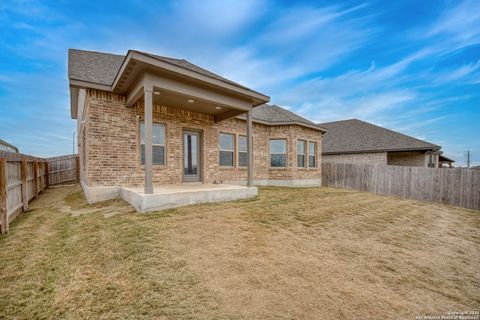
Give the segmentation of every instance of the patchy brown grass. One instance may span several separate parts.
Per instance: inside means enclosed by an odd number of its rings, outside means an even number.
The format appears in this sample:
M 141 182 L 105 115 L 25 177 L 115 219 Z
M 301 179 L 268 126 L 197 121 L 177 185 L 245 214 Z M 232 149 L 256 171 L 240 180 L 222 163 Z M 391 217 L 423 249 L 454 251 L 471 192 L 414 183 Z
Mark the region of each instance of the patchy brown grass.
M 0 238 L 0 319 L 44 319 L 49 318 L 86 319 L 341 319 L 414 319 L 416 315 L 438 315 L 453 311 L 478 310 L 480 306 L 480 213 L 457 208 L 350 191 L 325 188 L 298 189 L 261 188 L 259 199 L 226 203 L 193 206 L 144 215 L 134 214 L 130 206 L 119 200 L 88 206 L 83 199 L 79 186 L 49 190 L 31 204 L 32 210 L 20 216 L 12 225 L 10 234 Z

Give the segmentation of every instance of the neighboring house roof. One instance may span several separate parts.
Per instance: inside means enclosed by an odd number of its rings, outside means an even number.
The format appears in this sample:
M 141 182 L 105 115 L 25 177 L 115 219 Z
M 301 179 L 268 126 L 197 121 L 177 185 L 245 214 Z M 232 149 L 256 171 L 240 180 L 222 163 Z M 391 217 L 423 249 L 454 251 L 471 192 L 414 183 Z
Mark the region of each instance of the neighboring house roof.
M 412 151 L 416 150 L 420 151 L 439 150 L 441 147 L 437 145 L 405 135 L 401 133 L 378 126 L 356 119 L 345 120 L 318 124 L 321 127 L 327 130 L 322 143 L 322 154 L 329 154 L 354 153 L 371 152 L 398 151 Z
M 314 123 L 290 111 L 275 105 L 264 104 L 252 109 L 252 117 L 254 122 L 262 123 L 269 125 L 298 125 L 308 127 L 320 131 L 325 132 L 325 130 Z M 242 115 L 237 117 L 245 120 L 245 115 Z
M 0 150 L 11 151 L 9 152 L 14 152 L 18 153 L 19 151 L 17 147 L 1 139 L 0 140 Z
M 443 155 L 439 155 L 439 161 L 446 162 L 453 162 L 451 163 L 455 162 L 455 161 Z

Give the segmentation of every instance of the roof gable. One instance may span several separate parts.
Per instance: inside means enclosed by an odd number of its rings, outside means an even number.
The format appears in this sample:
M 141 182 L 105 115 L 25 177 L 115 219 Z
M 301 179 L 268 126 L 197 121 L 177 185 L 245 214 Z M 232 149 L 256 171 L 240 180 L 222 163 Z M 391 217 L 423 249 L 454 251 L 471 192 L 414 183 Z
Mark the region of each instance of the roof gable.
M 235 82 L 221 76 L 192 63 L 184 59 L 179 59 L 162 56 L 157 55 L 141 51 L 131 50 L 133 51 L 159 60 L 165 62 L 181 67 L 185 69 L 199 73 L 231 84 L 245 89 L 250 90 L 250 89 Z
M 121 55 L 75 49 L 69 49 L 68 56 L 68 75 L 69 79 L 78 80 L 103 85 L 112 85 L 126 57 L 127 56 Z M 237 83 L 198 66 L 186 60 L 167 57 L 136 50 L 129 50 L 139 54 L 186 69 L 236 86 L 248 90 L 250 89 Z
M 440 146 L 408 136 L 404 134 L 356 119 L 317 124 L 327 130 L 322 143 L 322 153 L 347 153 L 370 152 L 390 151 L 413 150 L 439 150 Z

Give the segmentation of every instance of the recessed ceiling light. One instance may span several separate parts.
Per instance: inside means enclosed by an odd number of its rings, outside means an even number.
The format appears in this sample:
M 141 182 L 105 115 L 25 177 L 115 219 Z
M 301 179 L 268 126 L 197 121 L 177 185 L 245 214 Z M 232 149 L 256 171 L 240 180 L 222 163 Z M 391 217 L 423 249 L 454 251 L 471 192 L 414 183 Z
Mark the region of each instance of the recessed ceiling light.
M 222 108 L 219 106 L 217 106 L 216 109 L 219 110 Z
M 186 100 L 190 103 L 192 103 L 196 102 L 192 99 Z
M 160 92 L 158 91 L 154 91 L 153 94 L 156 95 L 160 95 Z

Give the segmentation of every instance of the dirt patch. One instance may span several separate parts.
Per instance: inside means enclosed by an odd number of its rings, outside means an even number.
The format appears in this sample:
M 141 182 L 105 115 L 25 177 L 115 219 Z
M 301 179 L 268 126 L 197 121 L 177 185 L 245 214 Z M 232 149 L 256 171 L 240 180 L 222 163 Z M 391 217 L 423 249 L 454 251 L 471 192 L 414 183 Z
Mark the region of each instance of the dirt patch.
M 259 197 L 255 200 L 192 206 L 143 215 L 134 213 L 131 207 L 123 201 L 111 201 L 91 206 L 86 203 L 79 186 L 49 190 L 32 203 L 30 212 L 23 214 L 12 224 L 10 234 L 0 238 L 0 317 L 11 319 L 37 318 L 172 319 L 361 319 L 369 318 L 392 319 L 413 319 L 417 316 L 445 314 L 450 311 L 478 310 L 480 306 L 480 212 L 358 192 L 325 188 L 298 189 L 278 188 L 261 188 Z
M 78 191 L 67 194 L 64 198 L 64 203 L 59 207 L 61 212 L 75 216 L 91 213 L 102 213 L 106 218 L 121 214 L 135 213 L 135 209 L 128 203 L 121 199 L 115 199 L 104 201 L 90 205 L 87 202 L 84 196 L 82 191 Z

